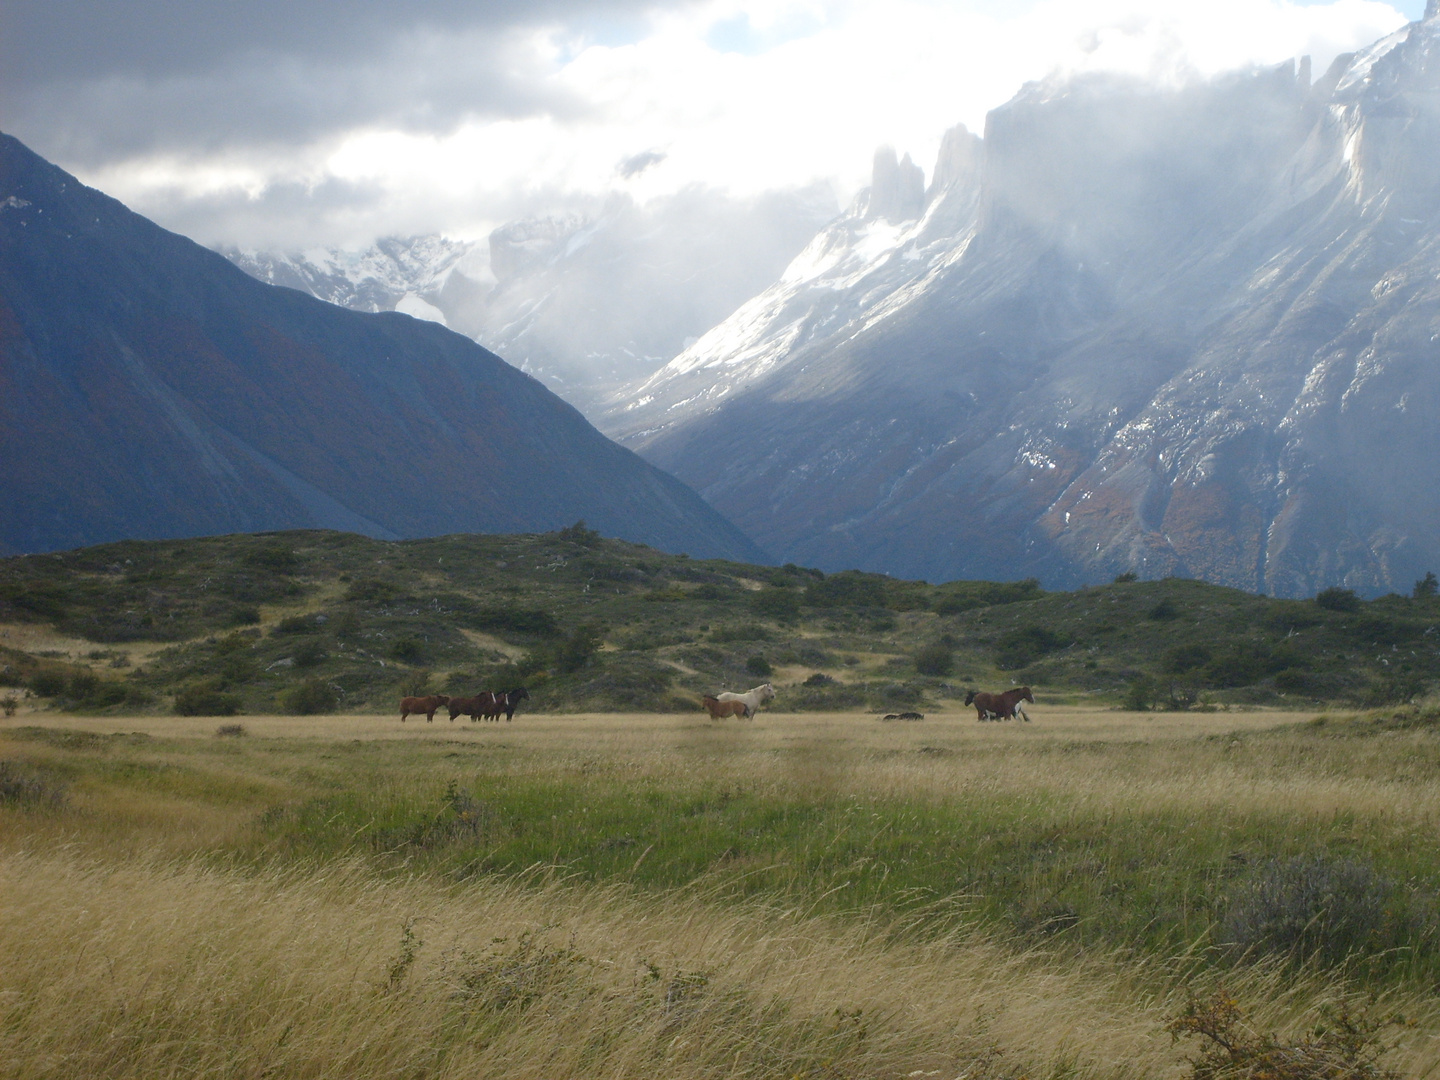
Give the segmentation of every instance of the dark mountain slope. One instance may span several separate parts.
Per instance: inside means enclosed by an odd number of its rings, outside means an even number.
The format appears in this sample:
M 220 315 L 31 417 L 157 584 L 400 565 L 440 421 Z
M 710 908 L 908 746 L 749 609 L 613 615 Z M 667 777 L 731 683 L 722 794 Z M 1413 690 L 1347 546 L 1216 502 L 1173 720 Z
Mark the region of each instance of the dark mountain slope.
M 598 530 L 669 550 L 754 559 L 760 552 L 684 485 L 601 436 L 575 411 L 537 383 L 463 336 L 404 315 L 348 312 L 290 290 L 260 284 L 214 253 L 158 227 L 34 155 L 13 138 L 0 136 L 0 496 L 8 510 L 0 521 L 0 549 L 38 552 L 110 540 L 321 526 L 385 537 L 547 530 L 583 517 Z

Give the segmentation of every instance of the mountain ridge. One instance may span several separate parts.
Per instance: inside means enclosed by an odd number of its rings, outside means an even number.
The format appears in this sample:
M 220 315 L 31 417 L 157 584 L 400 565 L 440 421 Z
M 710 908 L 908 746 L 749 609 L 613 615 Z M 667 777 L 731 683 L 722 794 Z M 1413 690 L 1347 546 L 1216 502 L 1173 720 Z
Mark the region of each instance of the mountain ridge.
M 0 134 L 0 484 L 10 512 L 0 526 L 0 545 L 10 552 L 54 550 L 111 540 L 309 527 L 339 528 L 383 537 L 554 529 L 582 517 L 606 533 L 668 549 L 750 557 L 764 554 L 685 486 L 610 442 L 542 385 L 462 336 L 401 314 L 361 314 L 258 282 L 218 255 L 154 224 L 33 154 L 14 138 Z
M 1254 591 L 1303 596 L 1331 584 L 1373 593 L 1404 586 L 1440 560 L 1440 484 L 1404 464 L 1440 455 L 1426 416 L 1437 397 L 1440 246 L 1440 66 L 1432 58 L 1440 28 L 1434 16 L 1338 61 L 1317 81 L 1294 63 L 1163 91 L 1114 76 L 1034 83 L 989 116 L 983 141 L 957 128 L 919 215 L 895 224 L 870 217 L 865 199 L 820 234 L 778 281 L 644 383 L 612 401 L 601 427 L 686 480 L 780 558 L 830 569 L 852 566 L 929 579 L 1037 576 L 1055 588 L 1105 581 L 1119 573 L 1194 576 Z

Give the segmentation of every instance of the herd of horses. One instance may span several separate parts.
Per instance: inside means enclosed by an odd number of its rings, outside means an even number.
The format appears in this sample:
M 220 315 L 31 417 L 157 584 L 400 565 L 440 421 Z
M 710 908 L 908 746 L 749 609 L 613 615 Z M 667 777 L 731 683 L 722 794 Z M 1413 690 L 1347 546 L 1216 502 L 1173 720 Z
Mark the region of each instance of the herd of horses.
M 474 722 L 481 719 L 497 722 L 502 714 L 507 722 L 512 720 L 519 702 L 529 698 L 528 690 L 521 688 L 497 693 L 484 691 L 472 697 L 456 697 L 437 695 L 404 697 L 400 702 L 401 721 L 405 722 L 409 715 L 425 714 L 428 722 L 433 722 L 434 715 L 441 707 L 448 707 L 449 719 L 453 722 L 457 716 L 466 715 Z M 973 690 L 967 693 L 964 705 L 976 707 L 978 721 L 1019 719 L 1029 722 L 1022 703 L 1035 703 L 1030 686 L 1020 686 L 998 694 Z M 702 705 L 713 721 L 734 715 L 752 720 L 760 706 L 776 698 L 776 690 L 768 682 L 743 693 L 729 692 L 703 696 Z M 923 713 L 889 714 L 885 719 L 923 719 Z
M 424 713 L 428 722 L 432 722 L 435 713 L 442 707 L 448 707 L 449 719 L 453 722 L 457 716 L 466 715 L 474 722 L 481 719 L 497 722 L 502 714 L 507 722 L 511 721 L 519 702 L 529 698 L 528 690 L 522 688 L 498 693 L 485 691 L 471 697 L 453 697 L 445 695 L 435 695 L 403 697 L 400 704 L 401 721 L 405 722 L 409 715 Z

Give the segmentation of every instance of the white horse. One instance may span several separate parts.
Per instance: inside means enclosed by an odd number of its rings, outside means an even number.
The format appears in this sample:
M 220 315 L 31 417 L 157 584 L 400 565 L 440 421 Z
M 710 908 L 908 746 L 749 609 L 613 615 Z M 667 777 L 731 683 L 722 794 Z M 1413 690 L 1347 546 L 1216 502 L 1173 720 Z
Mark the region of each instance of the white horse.
M 744 704 L 746 719 L 752 719 L 759 707 L 776 697 L 776 692 L 771 684 L 767 682 L 742 694 L 731 692 L 723 692 L 717 695 L 719 701 L 735 701 Z

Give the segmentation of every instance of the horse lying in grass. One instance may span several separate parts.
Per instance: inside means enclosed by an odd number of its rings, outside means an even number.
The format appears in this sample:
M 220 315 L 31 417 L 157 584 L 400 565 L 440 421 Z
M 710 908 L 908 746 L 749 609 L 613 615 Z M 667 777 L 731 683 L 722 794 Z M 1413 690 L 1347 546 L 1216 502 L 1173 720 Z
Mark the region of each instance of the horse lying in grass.
M 967 693 L 964 704 L 976 707 L 978 721 L 984 721 L 993 718 L 997 720 L 1007 720 L 1019 717 L 1028 722 L 1028 718 L 1020 702 L 1027 701 L 1033 704 L 1035 700 L 1029 686 L 1020 686 L 999 694 L 972 690 Z
M 421 696 L 403 697 L 400 705 L 402 722 L 406 721 L 408 715 L 413 714 L 425 713 L 427 722 L 432 722 L 434 714 L 441 706 L 448 705 L 452 699 L 444 695 Z
M 712 695 L 703 695 L 702 700 L 702 705 L 709 714 L 712 720 L 717 720 L 732 716 L 747 716 L 747 710 L 745 704 L 739 700 L 722 701 Z
M 776 692 L 771 684 L 767 682 L 742 694 L 733 692 L 721 692 L 716 699 L 721 702 L 742 702 L 745 707 L 745 718 L 751 720 L 760 706 L 775 698 Z

